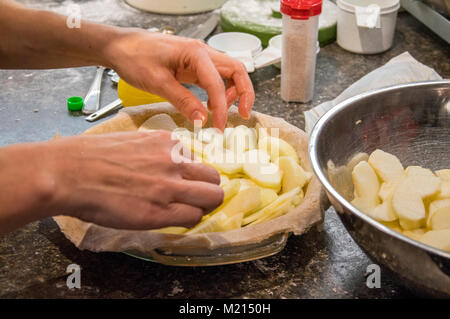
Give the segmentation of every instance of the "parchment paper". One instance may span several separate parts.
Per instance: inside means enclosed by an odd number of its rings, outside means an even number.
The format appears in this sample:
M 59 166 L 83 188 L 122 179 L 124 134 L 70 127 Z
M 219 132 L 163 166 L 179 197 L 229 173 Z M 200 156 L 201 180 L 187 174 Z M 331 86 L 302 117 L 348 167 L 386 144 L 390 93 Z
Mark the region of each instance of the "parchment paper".
M 233 230 L 224 232 L 191 235 L 165 234 L 152 231 L 121 230 L 109 228 L 85 222 L 75 218 L 66 216 L 58 216 L 54 218 L 65 236 L 80 249 L 85 249 L 97 252 L 104 251 L 120 252 L 130 250 L 148 253 L 157 248 L 196 249 L 212 249 L 258 243 L 274 234 L 292 232 L 297 235 L 304 233 L 313 225 L 321 221 L 322 217 L 320 206 L 324 197 L 318 179 L 314 176 L 308 185 L 303 202 L 287 214 L 270 221 Z M 167 113 L 172 117 L 178 126 L 193 129 L 192 125 L 169 103 L 164 102 L 134 107 L 126 108 L 120 111 L 115 117 L 89 129 L 84 134 L 101 134 L 119 131 L 136 131 L 142 123 L 152 116 L 162 113 Z M 230 110 L 227 126 L 232 127 L 243 124 L 253 128 L 258 122 L 262 127 L 273 128 L 279 128 L 279 136 L 292 145 L 297 152 L 303 168 L 308 171 L 312 171 L 308 156 L 308 138 L 305 132 L 281 119 L 254 112 L 249 120 L 244 120 L 238 115 L 237 108 L 233 106 Z M 206 127 L 211 127 L 211 117 L 209 117 Z
M 407 51 L 393 58 L 384 65 L 372 71 L 354 83 L 345 90 L 337 97 L 333 100 L 327 101 L 318 105 L 304 113 L 305 117 L 305 131 L 310 134 L 316 122 L 328 111 L 341 102 L 349 98 L 368 91 L 398 84 L 420 81 L 441 80 L 442 78 L 435 70 L 417 61 Z

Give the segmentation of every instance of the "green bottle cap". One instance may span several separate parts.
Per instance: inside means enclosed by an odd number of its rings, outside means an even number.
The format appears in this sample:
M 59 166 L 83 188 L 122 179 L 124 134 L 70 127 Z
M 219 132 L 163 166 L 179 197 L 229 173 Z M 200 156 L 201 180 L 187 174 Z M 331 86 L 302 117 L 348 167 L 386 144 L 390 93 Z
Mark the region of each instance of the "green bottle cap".
M 84 104 L 83 99 L 82 97 L 71 97 L 67 99 L 67 104 L 69 111 L 81 111 L 83 107 Z

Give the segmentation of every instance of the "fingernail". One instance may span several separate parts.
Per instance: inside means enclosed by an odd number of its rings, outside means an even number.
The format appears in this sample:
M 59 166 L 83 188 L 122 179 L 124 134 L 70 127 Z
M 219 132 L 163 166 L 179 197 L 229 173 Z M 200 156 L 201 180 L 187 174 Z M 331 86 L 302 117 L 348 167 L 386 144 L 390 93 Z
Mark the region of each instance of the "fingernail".
M 197 121 L 201 121 L 202 126 L 203 125 L 205 120 L 205 118 L 204 114 L 203 114 L 199 111 L 194 111 L 191 116 L 191 121 L 193 122 Z

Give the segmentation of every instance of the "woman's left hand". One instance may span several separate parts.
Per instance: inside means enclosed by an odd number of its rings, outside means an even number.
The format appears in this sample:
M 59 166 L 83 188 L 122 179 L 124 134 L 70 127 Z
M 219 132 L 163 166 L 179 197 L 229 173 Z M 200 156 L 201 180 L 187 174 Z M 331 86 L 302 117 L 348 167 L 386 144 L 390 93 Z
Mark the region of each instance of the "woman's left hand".
M 158 95 L 165 98 L 170 102 L 187 118 L 192 122 L 200 119 L 204 125 L 207 119 L 207 111 L 199 99 L 180 83 L 188 83 L 195 84 L 206 90 L 208 97 L 208 108 L 213 112 L 213 125 L 221 130 L 225 128 L 229 106 L 239 100 L 238 108 L 240 115 L 244 118 L 249 118 L 255 97 L 253 87 L 245 67 L 242 63 L 228 56 L 213 49 L 201 41 L 170 35 L 166 35 L 135 29 L 124 29 L 112 41 L 105 51 L 108 62 L 126 82 L 138 88 Z M 223 80 L 226 79 L 226 88 Z

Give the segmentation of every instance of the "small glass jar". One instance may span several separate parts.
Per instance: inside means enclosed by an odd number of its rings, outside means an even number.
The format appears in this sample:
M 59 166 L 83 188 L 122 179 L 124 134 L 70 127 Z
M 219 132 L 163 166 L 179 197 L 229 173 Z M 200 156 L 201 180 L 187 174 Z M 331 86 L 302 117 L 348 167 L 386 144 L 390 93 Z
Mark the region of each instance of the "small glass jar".
M 318 20 L 322 7 L 322 0 L 281 0 L 282 26 L 283 24 L 282 41 L 281 89 L 281 96 L 284 101 L 291 102 L 301 102 L 305 103 L 312 100 L 314 92 L 315 69 L 316 63 L 316 50 L 318 34 Z

